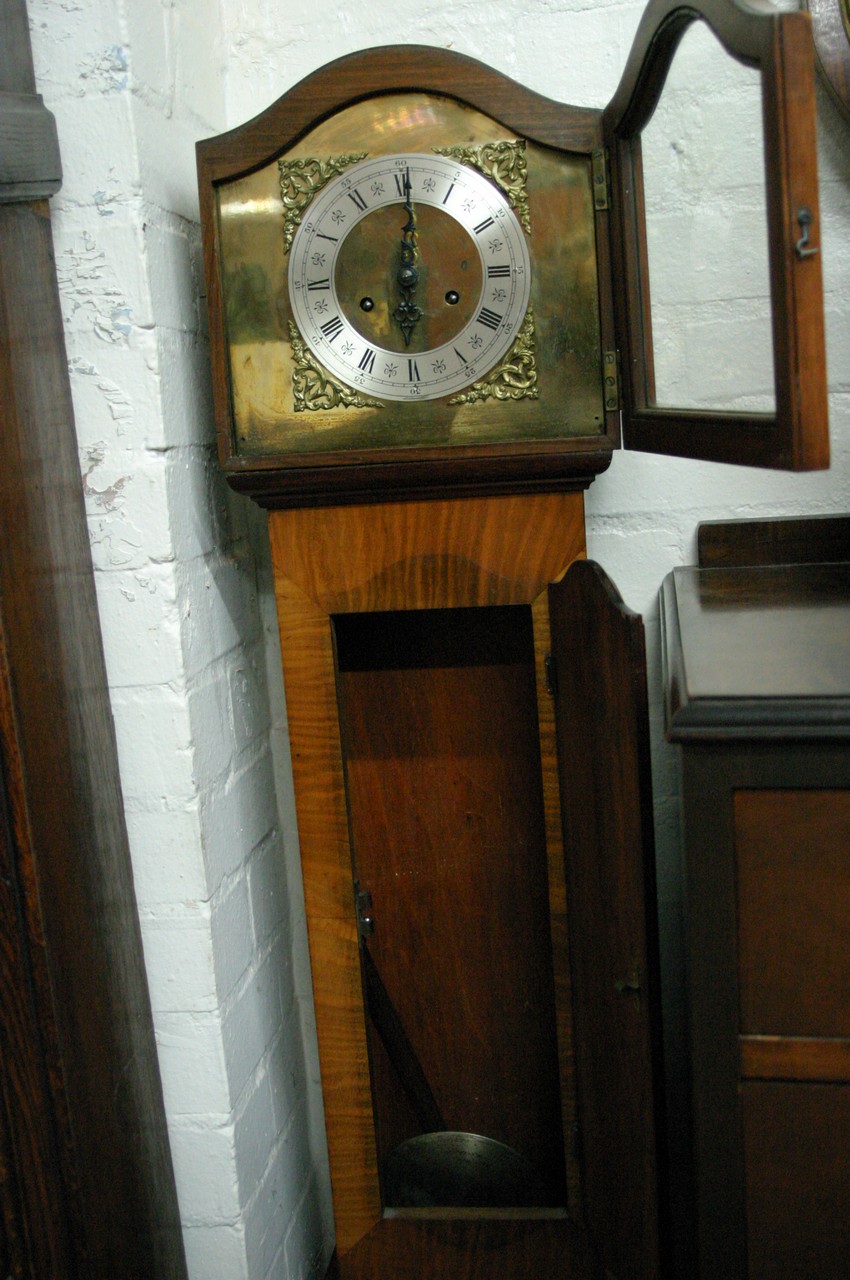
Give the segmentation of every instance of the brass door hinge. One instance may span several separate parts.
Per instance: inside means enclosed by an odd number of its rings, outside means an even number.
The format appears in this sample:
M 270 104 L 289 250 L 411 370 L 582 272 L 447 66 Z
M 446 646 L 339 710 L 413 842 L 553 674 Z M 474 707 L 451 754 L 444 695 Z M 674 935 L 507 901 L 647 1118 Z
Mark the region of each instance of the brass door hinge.
M 544 659 L 544 672 L 546 689 L 549 696 L 555 698 L 557 694 L 557 670 L 553 656 L 551 652 L 546 652 Z
M 607 150 L 603 148 L 597 148 L 591 154 L 593 201 L 595 210 L 607 210 L 610 205 L 610 175 Z
M 621 409 L 620 366 L 619 351 L 604 351 L 603 356 L 603 374 L 604 402 L 606 411 L 617 411 Z
M 375 922 L 373 912 L 373 901 L 371 893 L 360 888 L 359 882 L 355 882 L 355 899 L 357 926 L 359 937 L 365 939 L 373 935 L 375 930 Z

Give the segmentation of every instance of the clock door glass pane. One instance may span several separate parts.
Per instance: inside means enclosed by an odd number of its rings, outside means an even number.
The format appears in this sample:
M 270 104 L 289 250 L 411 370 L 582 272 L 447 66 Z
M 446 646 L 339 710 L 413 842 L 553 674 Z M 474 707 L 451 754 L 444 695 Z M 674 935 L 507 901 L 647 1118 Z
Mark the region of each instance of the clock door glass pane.
M 522 606 L 348 615 L 335 618 L 339 701 L 355 879 L 361 895 L 361 952 L 376 1132 L 383 1199 L 386 1207 L 564 1208 L 566 1201 L 557 1022 L 530 610 Z
M 705 24 L 697 21 L 686 31 L 671 66 L 658 107 L 641 136 L 644 178 L 655 403 L 661 407 L 773 412 L 775 400 L 760 72 L 731 59 Z
M 805 14 L 773 8 L 706 4 L 663 12 L 649 6 L 619 87 L 602 118 L 615 172 L 611 198 L 622 233 L 616 244 L 622 270 L 615 282 L 618 340 L 624 384 L 623 436 L 627 448 L 708 460 L 796 470 L 820 469 L 829 462 L 828 416 L 817 176 L 814 77 L 810 25 Z

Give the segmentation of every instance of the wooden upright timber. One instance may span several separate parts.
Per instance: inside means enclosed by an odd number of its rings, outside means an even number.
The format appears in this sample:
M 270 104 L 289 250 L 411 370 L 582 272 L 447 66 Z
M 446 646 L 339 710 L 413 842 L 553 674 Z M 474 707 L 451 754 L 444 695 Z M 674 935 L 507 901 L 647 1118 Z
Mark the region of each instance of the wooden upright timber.
M 82 491 L 48 206 L 42 200 L 5 203 L 0 191 L 0 795 L 0 1276 L 37 1280 L 185 1280 L 186 1271 L 128 848 Z M 35 89 L 24 0 L 0 0 L 0 93 L 28 99 Z

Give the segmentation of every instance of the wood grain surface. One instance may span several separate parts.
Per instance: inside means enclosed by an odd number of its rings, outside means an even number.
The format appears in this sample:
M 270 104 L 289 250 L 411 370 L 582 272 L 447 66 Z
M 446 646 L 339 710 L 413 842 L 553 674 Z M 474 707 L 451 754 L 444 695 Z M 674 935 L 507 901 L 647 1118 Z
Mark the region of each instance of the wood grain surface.
M 740 1025 L 742 1035 L 783 1035 L 819 1038 L 850 1037 L 850 791 L 742 789 L 734 794 L 735 843 L 737 860 Z
M 563 815 L 575 1039 L 577 1103 L 581 1126 L 583 1198 L 591 1236 L 611 1275 L 655 1279 L 663 1269 L 666 1240 L 660 1224 L 662 1089 L 660 1042 L 660 993 L 645 654 L 641 619 L 626 608 L 600 567 L 587 561 L 574 564 L 561 582 L 549 588 L 555 676 L 558 750 Z
M 486 1136 L 519 1152 L 537 1172 L 539 1205 L 565 1205 L 565 1195 L 546 848 L 530 609 L 504 606 L 340 617 L 336 623 L 339 694 L 355 879 L 372 897 L 374 929 L 367 946 L 437 1101 L 446 1129 Z M 381 1159 L 423 1129 L 396 1106 L 392 1078 L 373 1093 Z
M 17 1203 L 17 1253 L 10 1262 L 14 1276 L 67 1280 L 84 1275 L 93 1280 L 180 1280 L 186 1273 L 124 819 L 83 499 L 48 210 L 43 203 L 0 204 L 0 416 L 3 446 L 0 492 L 0 637 L 4 653 L 0 685 L 0 733 L 5 817 L 0 917 L 3 985 L 0 1019 L 5 1160 L 0 1175 L 0 1198 Z M 0 87 L 26 93 L 33 83 L 24 5 L 4 0 Z
M 607 1280 L 592 1252 L 582 1231 L 566 1219 L 550 1221 L 420 1221 L 398 1217 L 386 1219 L 329 1272 L 328 1280 L 438 1280 L 555 1280 Z
M 275 566 L 328 614 L 381 610 L 441 608 L 530 603 L 584 550 L 584 507 L 581 493 L 401 503 L 272 512 L 269 524 Z
M 372 1095 L 354 908 L 353 867 L 336 687 L 332 619 L 346 622 L 344 615 L 385 612 L 532 605 L 550 580 L 559 577 L 573 559 L 584 554 L 583 504 L 581 494 L 553 494 L 526 500 L 495 498 L 272 512 L 269 518 L 295 786 L 340 1265 L 355 1266 L 347 1257 L 372 1228 L 391 1229 L 381 1216 Z M 542 824 L 551 826 L 557 780 L 545 773 L 541 790 L 547 799 Z M 563 888 L 548 889 L 562 916 L 552 927 L 552 940 L 564 944 Z M 545 855 L 556 871 L 562 867 L 559 845 Z M 564 961 L 560 960 L 559 999 L 566 1008 Z M 547 713 L 548 759 L 543 771 L 551 771 L 551 715 Z M 569 1046 L 561 1046 L 560 1069 L 570 1065 Z M 526 697 L 536 701 L 534 670 Z
M 748 1280 L 844 1280 L 850 1249 L 850 1144 L 846 1141 L 850 1120 L 850 1087 L 846 1084 L 794 1084 L 747 1081 L 741 1087 L 742 1124 L 747 1174 Z
M 748 1079 L 812 1081 L 850 1083 L 850 1038 L 820 1038 L 800 1036 L 740 1036 L 741 1076 Z
M 708 568 L 780 564 L 812 564 L 850 561 L 850 515 L 822 515 L 800 517 L 704 522 L 698 526 L 698 563 L 700 568 Z

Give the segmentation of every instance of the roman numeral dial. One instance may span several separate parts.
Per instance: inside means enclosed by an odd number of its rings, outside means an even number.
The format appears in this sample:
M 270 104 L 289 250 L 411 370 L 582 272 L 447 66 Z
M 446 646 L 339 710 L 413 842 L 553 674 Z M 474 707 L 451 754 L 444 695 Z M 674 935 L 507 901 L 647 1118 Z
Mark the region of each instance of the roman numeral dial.
M 289 252 L 288 285 L 292 314 L 304 343 L 331 377 L 374 400 L 402 404 L 450 397 L 486 375 L 509 351 L 524 320 L 530 296 L 532 268 L 527 238 L 502 189 L 476 169 L 435 152 L 369 156 L 321 186 L 302 218 Z M 419 317 L 404 333 L 393 317 L 399 306 L 399 272 L 406 269 L 405 289 Z

